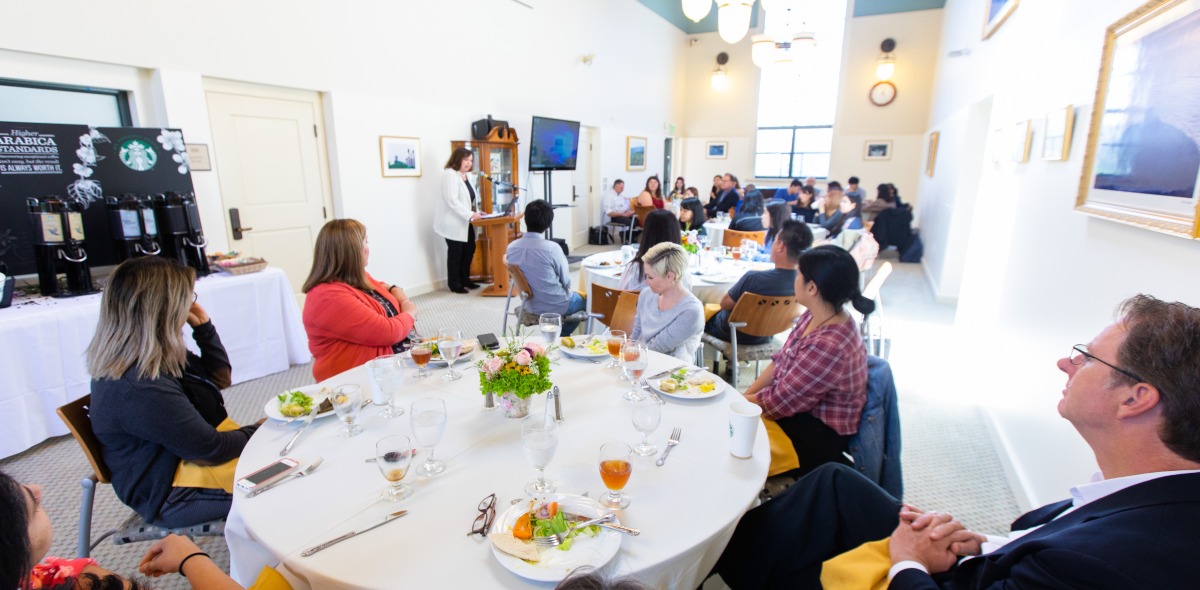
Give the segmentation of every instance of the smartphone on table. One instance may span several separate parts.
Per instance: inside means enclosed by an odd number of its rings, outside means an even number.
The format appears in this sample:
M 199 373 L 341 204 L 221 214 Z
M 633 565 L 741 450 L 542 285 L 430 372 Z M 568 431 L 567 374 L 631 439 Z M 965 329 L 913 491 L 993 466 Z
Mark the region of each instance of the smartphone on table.
M 495 335 L 491 333 L 485 333 L 477 336 L 478 341 L 483 348 L 489 350 L 494 350 L 498 349 L 500 345 Z
M 267 466 L 244 477 L 236 482 L 237 485 L 247 491 L 251 491 L 260 486 L 268 484 L 290 473 L 298 466 L 298 462 L 293 459 L 284 457 Z

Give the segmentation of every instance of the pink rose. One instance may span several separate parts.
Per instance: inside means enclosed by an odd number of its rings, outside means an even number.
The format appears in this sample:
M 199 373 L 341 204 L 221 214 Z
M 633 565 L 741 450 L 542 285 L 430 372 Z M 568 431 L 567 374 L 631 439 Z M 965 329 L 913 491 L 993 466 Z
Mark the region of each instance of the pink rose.
M 527 366 L 531 364 L 532 358 L 527 350 L 522 349 L 522 350 L 518 352 L 514 358 L 514 360 L 517 364 L 523 366 Z
M 543 354 L 545 352 L 545 348 L 541 343 L 531 341 L 525 344 L 524 348 L 529 351 L 531 355 L 536 356 Z
M 497 374 L 503 365 L 503 360 L 498 357 L 490 357 L 484 361 L 483 365 L 486 373 L 490 376 Z

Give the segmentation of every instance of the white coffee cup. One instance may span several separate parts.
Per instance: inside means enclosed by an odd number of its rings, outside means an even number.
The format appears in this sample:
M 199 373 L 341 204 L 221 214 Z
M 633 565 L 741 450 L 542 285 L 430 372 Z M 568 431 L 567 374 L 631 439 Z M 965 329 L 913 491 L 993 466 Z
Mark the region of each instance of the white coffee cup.
M 748 458 L 752 456 L 753 449 L 762 411 L 761 407 L 745 400 L 741 400 L 729 404 L 729 421 L 730 453 L 734 456 L 740 458 Z

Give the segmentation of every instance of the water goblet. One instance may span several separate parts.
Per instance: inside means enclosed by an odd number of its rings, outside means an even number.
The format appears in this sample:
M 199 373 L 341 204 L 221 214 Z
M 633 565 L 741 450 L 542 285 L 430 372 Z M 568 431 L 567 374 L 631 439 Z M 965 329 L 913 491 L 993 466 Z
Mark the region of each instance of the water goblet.
M 544 341 L 547 351 L 558 342 L 561 335 L 562 327 L 562 318 L 560 314 L 554 313 L 545 313 L 540 315 L 539 320 L 539 327 L 540 333 Z
M 524 488 L 526 493 L 532 495 L 551 493 L 557 489 L 553 481 L 544 478 L 544 469 L 553 458 L 558 444 L 558 428 L 555 420 L 540 411 L 524 419 L 521 432 L 522 444 L 526 458 L 538 473 L 537 479 L 528 483 Z
M 433 373 L 427 368 L 432 356 L 433 350 L 432 343 L 428 342 L 420 342 L 410 349 L 410 355 L 413 361 L 418 367 L 418 371 L 411 376 L 417 378 L 424 378 L 428 377 Z
M 629 445 L 621 442 L 609 442 L 601 446 L 599 456 L 599 467 L 601 478 L 609 491 L 600 501 L 602 505 L 611 509 L 618 509 L 628 507 L 630 503 L 630 497 L 620 491 L 626 486 L 632 471 L 632 464 L 630 460 L 632 451 Z
M 656 397 L 648 392 L 633 400 L 632 421 L 634 427 L 642 436 L 641 442 L 633 447 L 633 452 L 640 456 L 653 456 L 659 449 L 648 441 L 648 436 L 656 430 L 660 423 L 662 405 Z
M 649 358 L 647 349 L 645 345 L 635 340 L 626 340 L 621 346 L 621 359 L 624 370 L 631 382 L 631 389 L 623 394 L 623 398 L 628 401 L 632 401 L 640 397 L 638 389 L 641 378 L 648 365 Z
M 376 444 L 376 455 L 375 460 L 384 478 L 391 483 L 382 492 L 382 498 L 389 501 L 396 502 L 408 497 L 413 491 L 411 487 L 402 481 L 408 473 L 412 454 L 412 443 L 408 436 L 402 435 L 391 435 L 382 438 Z
M 454 370 L 454 365 L 461 354 L 463 345 L 463 334 L 461 330 L 449 328 L 444 328 L 439 330 L 438 337 L 438 350 L 442 357 L 448 364 L 448 372 L 442 376 L 442 380 L 451 381 L 459 379 L 463 376 Z
M 626 337 L 626 333 L 621 330 L 610 330 L 608 334 L 606 342 L 608 352 L 611 358 L 611 362 L 605 368 L 621 368 L 619 359 L 621 351 L 621 347 Z
M 385 405 L 384 409 L 380 411 L 379 416 L 388 419 L 398 417 L 404 414 L 405 410 L 397 405 L 396 394 L 402 387 L 404 378 L 404 371 L 400 355 L 385 355 L 368 361 L 368 368 L 371 374 L 373 391 L 371 400 L 377 405 Z
M 363 428 L 355 423 L 361 406 L 362 394 L 359 385 L 338 385 L 334 390 L 331 400 L 335 413 L 344 424 L 344 427 L 337 432 L 337 436 L 344 438 L 350 438 L 363 432 Z
M 416 469 L 420 475 L 429 477 L 442 473 L 446 467 L 445 462 L 434 459 L 434 449 L 443 436 L 447 419 L 447 415 L 444 401 L 437 398 L 425 398 L 413 402 L 410 409 L 410 416 L 411 426 L 417 443 L 426 450 L 426 461 Z

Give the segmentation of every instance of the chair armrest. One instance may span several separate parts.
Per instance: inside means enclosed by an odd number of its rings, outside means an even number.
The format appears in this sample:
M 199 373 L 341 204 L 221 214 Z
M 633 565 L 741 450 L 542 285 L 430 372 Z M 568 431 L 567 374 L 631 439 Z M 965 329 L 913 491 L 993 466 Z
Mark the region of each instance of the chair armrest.
M 729 322 L 730 327 L 733 328 L 743 328 L 747 326 L 749 324 L 746 322 Z

